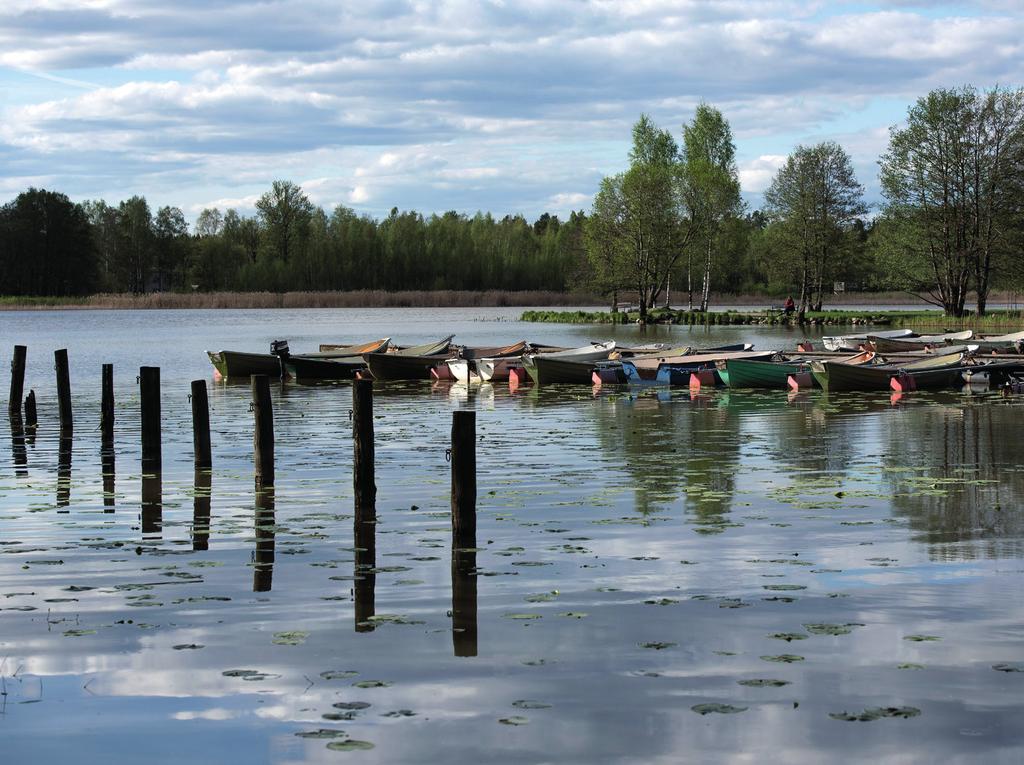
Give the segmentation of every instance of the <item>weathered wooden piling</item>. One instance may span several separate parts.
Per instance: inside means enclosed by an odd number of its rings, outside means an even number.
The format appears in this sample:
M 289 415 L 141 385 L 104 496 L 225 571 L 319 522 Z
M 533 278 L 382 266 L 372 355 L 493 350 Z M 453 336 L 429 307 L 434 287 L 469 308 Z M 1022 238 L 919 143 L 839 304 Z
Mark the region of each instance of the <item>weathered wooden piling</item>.
M 254 414 L 254 461 L 257 487 L 273 487 L 275 478 L 274 467 L 274 435 L 272 401 L 270 393 L 269 378 L 265 375 L 251 375 L 252 410 Z
M 160 368 L 156 367 L 141 367 L 139 376 L 141 411 L 142 467 L 144 473 L 160 473 L 162 469 L 161 436 Z
M 373 383 L 369 380 L 355 380 L 352 387 L 353 397 L 353 464 L 354 502 L 356 514 L 356 522 L 372 521 L 375 516 L 376 487 L 375 482 L 375 458 L 373 408 Z
M 101 420 L 101 448 L 105 451 L 113 448 L 114 419 L 113 364 L 102 364 Z
M 58 349 L 54 353 L 59 412 L 60 430 L 64 432 L 71 432 L 73 428 L 69 367 L 67 349 Z
M 191 396 L 194 454 L 194 466 L 197 471 L 211 469 L 212 462 L 208 394 L 205 380 L 193 380 L 191 384 Z
M 475 547 L 476 531 L 476 458 L 475 411 L 453 411 L 451 450 L 451 514 L 453 537 L 453 545 L 458 548 Z
M 25 425 L 26 428 L 36 428 L 38 424 L 36 399 L 34 390 L 30 390 L 24 401 Z
M 141 496 L 142 500 L 141 511 L 141 530 L 144 537 L 159 537 L 162 531 L 162 472 L 147 472 L 143 470 Z
M 14 353 L 11 365 L 12 374 L 11 381 L 9 403 L 9 414 L 20 413 L 23 391 L 25 370 L 27 350 L 27 346 L 17 345 L 14 348 Z

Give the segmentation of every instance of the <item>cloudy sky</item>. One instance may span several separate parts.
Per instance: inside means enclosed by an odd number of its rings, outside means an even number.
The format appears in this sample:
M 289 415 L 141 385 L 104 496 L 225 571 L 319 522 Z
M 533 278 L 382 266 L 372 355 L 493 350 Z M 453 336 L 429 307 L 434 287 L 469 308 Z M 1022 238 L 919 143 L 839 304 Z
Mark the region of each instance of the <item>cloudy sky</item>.
M 730 0 L 438 0 L 4 0 L 0 5 L 0 200 L 33 186 L 63 191 L 76 200 L 102 198 L 111 203 L 141 193 L 155 206 L 179 205 L 191 220 L 207 205 L 248 211 L 275 178 L 293 180 L 326 209 L 342 204 L 379 217 L 390 209 L 537 214 L 587 208 L 600 178 L 624 168 L 631 124 L 643 111 L 677 135 L 701 99 L 722 109 L 736 136 L 744 192 L 754 208 L 779 162 L 797 143 L 836 139 L 851 153 L 870 198 L 877 199 L 876 163 L 891 125 L 900 121 L 913 100 L 935 86 L 1024 84 L 1024 9 L 1020 0 L 978 0 L 974 2 Z

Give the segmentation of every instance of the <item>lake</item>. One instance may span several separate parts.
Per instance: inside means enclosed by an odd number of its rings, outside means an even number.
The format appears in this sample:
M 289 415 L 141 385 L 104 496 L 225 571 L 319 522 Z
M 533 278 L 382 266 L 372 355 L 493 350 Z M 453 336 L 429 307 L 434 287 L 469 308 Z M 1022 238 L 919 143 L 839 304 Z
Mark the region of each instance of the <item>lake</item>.
M 807 762 L 865 760 L 1019 763 L 1024 757 L 1024 568 L 1023 397 L 992 394 L 843 394 L 606 388 L 386 383 L 375 385 L 377 526 L 353 536 L 350 384 L 273 385 L 277 486 L 257 499 L 254 486 L 249 386 L 215 383 L 203 349 L 264 350 L 274 338 L 288 338 L 294 352 L 383 336 L 408 345 L 454 333 L 461 344 L 496 345 L 523 339 L 564 346 L 600 339 L 703 345 L 742 341 L 789 349 L 803 334 L 787 328 L 594 327 L 519 323 L 520 308 L 237 311 L 41 311 L 0 313 L 0 352 L 28 345 L 27 385 L 38 397 L 40 427 L 33 438 L 5 438 L 0 457 L 0 724 L 9 762 L 201 763 L 468 762 Z M 448 463 L 452 410 L 477 411 L 478 547 L 452 566 Z M 140 473 L 138 367 L 162 367 L 163 471 L 159 480 Z M 214 468 L 208 477 L 193 474 L 189 381 L 209 380 Z M 98 425 L 101 363 L 115 364 L 116 470 L 103 479 Z M 73 441 L 58 437 L 52 351 L 69 349 L 75 422 Z

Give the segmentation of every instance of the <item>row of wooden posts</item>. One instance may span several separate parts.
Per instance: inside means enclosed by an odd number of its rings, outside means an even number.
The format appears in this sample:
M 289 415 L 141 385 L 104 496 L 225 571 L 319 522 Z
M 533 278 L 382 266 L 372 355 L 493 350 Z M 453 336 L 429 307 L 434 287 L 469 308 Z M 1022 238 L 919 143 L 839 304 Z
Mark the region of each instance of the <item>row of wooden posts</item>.
M 451 464 L 451 511 L 454 548 L 475 548 L 476 528 L 476 424 L 474 411 L 454 411 L 452 420 L 451 447 L 447 454 Z M 373 382 L 368 380 L 355 380 L 352 387 L 353 469 L 354 503 L 357 522 L 374 520 L 376 498 L 373 401 Z M 252 375 L 251 380 L 251 409 L 254 415 L 254 464 L 257 489 L 273 487 L 275 482 L 273 409 L 268 375 Z M 160 368 L 143 366 L 139 371 L 138 382 L 140 387 L 142 466 L 143 473 L 160 473 L 162 468 L 161 437 Z M 210 470 L 212 463 L 208 391 L 205 379 L 190 382 L 195 470 Z M 60 429 L 63 436 L 69 436 L 73 427 L 70 380 L 67 349 L 54 351 Z M 101 420 L 101 440 L 104 453 L 112 453 L 114 434 L 114 403 L 113 364 L 103 364 L 102 369 Z M 14 349 L 9 405 L 10 418 L 21 419 L 27 347 L 18 345 Z M 34 390 L 24 398 L 24 427 L 31 428 L 38 426 Z

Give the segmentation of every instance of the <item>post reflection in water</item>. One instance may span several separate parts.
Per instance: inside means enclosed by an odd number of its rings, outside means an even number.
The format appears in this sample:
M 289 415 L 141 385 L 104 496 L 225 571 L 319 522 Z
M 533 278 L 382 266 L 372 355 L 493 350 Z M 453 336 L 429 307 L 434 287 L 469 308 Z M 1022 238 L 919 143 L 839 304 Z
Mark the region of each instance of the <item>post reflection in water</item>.
M 73 437 L 71 429 L 61 430 L 59 439 L 56 502 L 58 507 L 67 507 L 70 502 L 71 480 L 72 454 Z
M 12 439 L 12 452 L 16 475 L 23 477 L 28 475 L 27 466 L 27 455 L 25 435 L 25 431 L 20 414 L 12 414 L 10 420 Z
M 211 496 L 212 474 L 209 470 L 201 469 L 195 471 L 194 482 L 194 508 L 192 532 L 193 551 L 205 551 L 209 549 L 209 540 L 211 513 Z
M 268 592 L 272 590 L 273 570 L 275 559 L 275 496 L 273 487 L 264 487 L 257 485 L 255 507 L 255 534 L 256 540 L 253 558 L 254 565 L 253 584 L 253 592 Z M 207 517 L 209 513 L 209 499 L 207 499 Z
M 476 657 L 478 653 L 477 608 L 477 572 L 475 547 L 460 548 L 453 545 L 451 570 L 452 580 L 452 621 L 453 651 L 455 657 Z
M 374 630 L 374 623 L 370 620 L 375 614 L 375 579 L 376 561 L 375 534 L 376 518 L 365 510 L 361 513 L 357 511 L 357 518 L 354 524 L 354 548 L 355 554 L 353 591 L 354 599 L 354 628 L 356 632 L 370 632 Z
M 153 473 L 143 473 L 142 484 L 141 528 L 143 536 L 160 536 L 162 529 L 162 473 L 157 472 Z
M 101 452 L 101 462 L 103 489 L 104 511 L 108 513 L 113 513 L 115 506 L 115 454 L 112 448 L 108 449 L 104 448 Z

